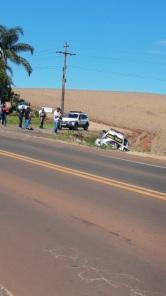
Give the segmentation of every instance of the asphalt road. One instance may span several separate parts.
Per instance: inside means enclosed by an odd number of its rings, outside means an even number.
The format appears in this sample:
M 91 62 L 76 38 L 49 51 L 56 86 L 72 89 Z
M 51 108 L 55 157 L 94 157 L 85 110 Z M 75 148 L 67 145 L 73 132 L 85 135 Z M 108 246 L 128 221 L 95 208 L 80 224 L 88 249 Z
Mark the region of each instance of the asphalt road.
M 166 196 L 166 162 L 162 160 L 155 160 L 151 158 L 140 158 L 125 153 L 109 152 L 66 144 L 21 133 L 13 134 L 0 130 L 0 274 L 0 295 L 29 296 L 76 296 L 166 296 Z

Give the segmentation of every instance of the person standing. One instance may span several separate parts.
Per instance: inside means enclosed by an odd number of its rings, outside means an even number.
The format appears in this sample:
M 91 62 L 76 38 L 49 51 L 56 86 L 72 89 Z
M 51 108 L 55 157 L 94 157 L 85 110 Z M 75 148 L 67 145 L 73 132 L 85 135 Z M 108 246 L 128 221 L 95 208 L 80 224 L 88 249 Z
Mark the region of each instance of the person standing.
M 58 109 L 55 109 L 54 114 L 54 132 L 57 133 L 58 132 L 60 117 L 60 108 L 56 108 Z
M 0 125 L 2 122 L 2 105 L 0 100 Z
M 32 113 L 30 109 L 29 116 L 29 121 L 28 126 L 28 130 L 33 130 L 32 123 Z
M 19 111 L 18 117 L 19 119 L 19 127 L 22 128 L 22 125 L 25 111 L 24 107 L 22 107 Z
M 39 111 L 40 123 L 40 128 L 43 128 L 46 117 L 46 113 L 44 109 L 44 107 L 41 107 L 43 108 Z
M 30 119 L 30 107 L 28 106 L 25 110 L 24 116 L 25 116 L 24 128 L 27 129 L 29 129 L 31 117 Z
M 7 116 L 8 110 L 5 103 L 3 103 L 2 108 L 2 125 L 6 126 L 7 124 Z

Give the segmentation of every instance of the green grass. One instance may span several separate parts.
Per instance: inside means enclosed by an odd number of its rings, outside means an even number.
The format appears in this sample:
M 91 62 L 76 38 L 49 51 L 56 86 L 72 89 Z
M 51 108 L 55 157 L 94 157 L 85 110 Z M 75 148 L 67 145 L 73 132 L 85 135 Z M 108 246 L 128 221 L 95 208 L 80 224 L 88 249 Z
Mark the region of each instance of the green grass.
M 15 115 L 11 114 L 7 116 L 7 126 L 11 127 L 14 126 L 12 127 L 17 127 L 19 123 L 19 120 L 17 115 Z M 38 117 L 32 117 L 32 125 L 35 129 L 36 126 L 36 128 L 39 127 L 40 123 L 40 121 Z M 44 123 L 44 128 L 49 128 L 47 129 L 53 128 L 53 121 L 49 120 L 46 120 L 45 125 Z

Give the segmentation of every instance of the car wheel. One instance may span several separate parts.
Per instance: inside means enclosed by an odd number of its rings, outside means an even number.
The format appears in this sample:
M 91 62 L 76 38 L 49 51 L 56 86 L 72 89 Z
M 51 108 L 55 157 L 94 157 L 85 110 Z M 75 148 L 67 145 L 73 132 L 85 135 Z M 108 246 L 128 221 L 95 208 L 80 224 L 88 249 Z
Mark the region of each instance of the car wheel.
M 88 123 L 84 126 L 84 130 L 88 130 L 89 124 Z
M 75 123 L 74 128 L 74 130 L 78 130 L 78 123 Z

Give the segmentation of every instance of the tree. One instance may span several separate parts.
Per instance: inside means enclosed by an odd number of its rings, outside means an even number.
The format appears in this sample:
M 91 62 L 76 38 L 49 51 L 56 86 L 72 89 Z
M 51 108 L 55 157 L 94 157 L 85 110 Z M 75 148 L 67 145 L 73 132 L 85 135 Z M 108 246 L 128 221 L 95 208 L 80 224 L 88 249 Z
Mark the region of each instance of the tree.
M 6 69 L 8 66 L 8 69 L 12 74 L 12 70 L 8 65 L 8 60 L 18 65 L 22 65 L 28 73 L 30 75 L 32 71 L 32 68 L 28 61 L 24 58 L 19 55 L 20 52 L 30 52 L 32 55 L 34 51 L 33 47 L 26 43 L 20 43 L 19 41 L 20 35 L 23 35 L 23 30 L 22 28 L 18 26 L 13 28 L 8 29 L 4 26 L 0 25 L 0 45 L 1 51 L 3 55 L 0 59 L 5 63 Z
M 4 64 L 0 59 L 0 101 L 2 102 L 10 100 L 11 90 L 12 81 L 10 77 L 7 75 L 6 70 L 4 66 Z
M 24 58 L 19 55 L 20 52 L 30 52 L 32 55 L 34 50 L 33 47 L 26 43 L 20 43 L 19 41 L 20 35 L 23 35 L 23 31 L 21 27 L 18 26 L 13 28 L 8 29 L 4 26 L 0 25 L 0 100 L 3 101 L 9 100 L 12 95 L 11 87 L 12 83 L 11 77 L 7 73 L 13 74 L 12 68 L 8 65 L 8 61 L 10 61 L 18 65 L 22 65 L 25 69 L 29 76 L 32 72 L 32 68 L 28 61 Z

